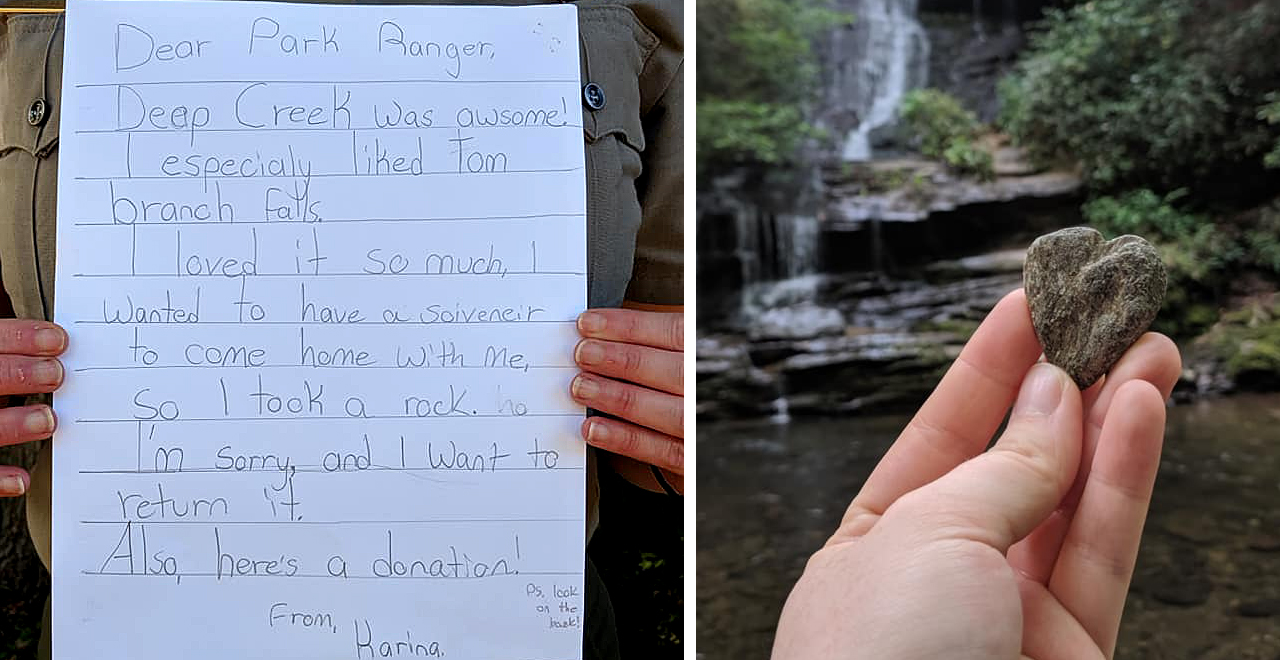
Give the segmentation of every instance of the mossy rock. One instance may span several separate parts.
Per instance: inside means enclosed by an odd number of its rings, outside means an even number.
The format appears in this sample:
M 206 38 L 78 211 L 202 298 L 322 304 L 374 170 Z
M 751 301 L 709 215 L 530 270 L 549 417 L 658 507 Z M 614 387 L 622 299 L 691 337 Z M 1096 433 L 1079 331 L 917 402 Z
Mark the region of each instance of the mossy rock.
M 1227 371 L 1242 389 L 1273 389 L 1280 385 L 1280 342 L 1275 344 L 1250 340 L 1241 343 L 1237 352 L 1226 361 Z
M 1280 305 L 1271 308 L 1255 305 L 1226 313 L 1211 334 L 1215 353 L 1222 359 L 1227 375 L 1231 377 L 1239 388 L 1253 390 L 1280 390 Z
M 953 334 L 963 341 L 971 337 L 979 325 L 980 321 L 961 318 L 949 318 L 938 320 L 927 320 L 913 325 L 913 332 L 940 332 Z
M 1193 304 L 1187 308 L 1184 314 L 1184 325 L 1190 327 L 1202 329 L 1210 327 L 1219 320 L 1219 312 L 1215 306 L 1206 304 Z
M 869 193 L 884 193 L 904 187 L 910 179 L 911 172 L 904 169 L 874 170 L 867 179 L 866 188 Z
M 1202 300 L 1208 295 L 1204 292 L 1188 290 L 1186 283 L 1172 278 L 1167 288 L 1164 303 L 1152 326 L 1152 330 L 1165 334 L 1176 339 L 1183 339 L 1195 337 L 1209 330 L 1220 320 L 1220 313 L 1215 305 L 1197 301 Z

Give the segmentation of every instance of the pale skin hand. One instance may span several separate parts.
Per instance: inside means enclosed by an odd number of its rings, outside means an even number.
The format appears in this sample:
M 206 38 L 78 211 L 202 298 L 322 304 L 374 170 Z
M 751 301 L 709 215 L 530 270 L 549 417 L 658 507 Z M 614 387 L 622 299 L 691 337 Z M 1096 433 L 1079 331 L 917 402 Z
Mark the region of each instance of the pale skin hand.
M 596 417 L 588 418 L 582 425 L 582 435 L 588 443 L 600 449 L 658 467 L 671 485 L 681 492 L 683 485 L 683 314 L 616 309 L 594 309 L 580 314 L 577 325 L 583 338 L 574 349 L 574 361 L 583 370 L 571 383 L 571 394 L 575 401 L 626 421 Z
M 1163 437 L 1166 400 L 1181 370 L 1177 347 L 1163 335 L 1146 333 L 1119 361 L 1104 380 L 1081 393 L 1058 367 L 1037 363 L 1041 350 L 1032 329 L 1024 293 L 1019 289 L 998 304 L 856 496 L 833 537 L 811 559 L 784 607 L 773 650 L 773 660 L 953 658 L 963 660 L 1093 660 L 1113 657 L 1121 615 L 1156 474 Z M 1015 408 L 1004 433 L 991 450 L 983 452 L 1012 404 Z
M 26 395 L 52 392 L 61 385 L 64 375 L 63 367 L 57 358 L 67 347 L 67 335 L 63 329 L 49 322 L 20 319 L 0 319 L 0 395 Z M 9 445 L 49 438 L 57 422 L 49 406 L 41 404 L 0 409 L 0 445 Z M 0 497 L 21 496 L 30 487 L 30 477 L 25 470 L 16 466 L 0 466 Z

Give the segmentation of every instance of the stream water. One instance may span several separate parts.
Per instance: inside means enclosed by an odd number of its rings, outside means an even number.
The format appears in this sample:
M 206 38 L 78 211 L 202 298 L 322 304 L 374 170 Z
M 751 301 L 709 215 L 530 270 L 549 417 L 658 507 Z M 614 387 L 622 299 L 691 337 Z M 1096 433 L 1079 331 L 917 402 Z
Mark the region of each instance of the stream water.
M 1171 407 L 1159 477 L 1122 626 L 1117 660 L 1275 660 L 1280 657 L 1280 450 L 1280 395 L 1240 395 Z M 907 421 L 907 416 L 862 416 L 845 418 L 800 418 L 783 425 L 766 420 L 698 424 L 697 649 L 702 660 L 762 660 L 768 657 L 776 621 L 785 598 L 808 557 L 835 528 L 848 502 Z

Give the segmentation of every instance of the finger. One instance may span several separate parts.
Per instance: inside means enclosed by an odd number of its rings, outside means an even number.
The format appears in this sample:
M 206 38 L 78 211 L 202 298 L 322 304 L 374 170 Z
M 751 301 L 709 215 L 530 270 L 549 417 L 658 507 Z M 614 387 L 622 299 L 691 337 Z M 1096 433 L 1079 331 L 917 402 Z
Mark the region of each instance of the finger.
M 1168 399 L 1181 374 L 1181 357 L 1176 344 L 1164 334 L 1150 332 L 1144 334 L 1122 357 L 1112 369 L 1104 386 L 1087 411 L 1086 422 L 1100 430 L 1111 406 L 1111 402 L 1125 383 L 1134 380 L 1143 380 L 1153 385 L 1160 394 L 1162 400 Z
M 9 354 L 43 356 L 53 356 L 62 353 L 66 348 L 68 341 L 67 333 L 57 325 L 44 321 L 25 319 L 0 319 L 0 354 Z
M 1081 439 L 1081 413 L 1079 391 L 1068 375 L 1056 366 L 1042 363 L 1032 367 L 1024 380 L 1006 430 L 991 450 L 961 465 L 930 484 L 902 497 L 887 511 L 881 524 L 898 524 L 904 520 L 927 538 L 977 541 L 1003 552 L 1030 532 L 1053 511 L 1072 482 L 1078 465 Z
M 1037 660 L 1106 660 L 1092 639 L 1080 624 L 1040 583 L 1028 580 L 1018 580 L 1023 619 L 1022 653 L 1025 657 Z
M 1033 329 L 1024 293 L 1020 288 L 1006 296 L 996 305 L 971 338 L 932 394 L 880 462 L 848 509 L 837 537 L 856 537 L 864 533 L 897 498 L 936 479 L 985 449 L 1013 401 L 1020 382 L 1042 351 Z
M 588 443 L 603 450 L 629 457 L 683 476 L 684 459 L 683 441 L 679 438 L 657 432 L 634 424 L 593 416 L 585 421 L 582 428 L 583 435 Z
M 29 488 L 30 478 L 27 472 L 19 467 L 11 466 L 0 466 L 0 497 L 14 497 L 24 495 Z
M 1120 385 L 1129 380 L 1140 379 L 1150 382 L 1168 398 L 1181 374 L 1181 358 L 1176 343 L 1161 333 L 1149 332 L 1143 334 L 1100 381 L 1101 387 L 1096 384 L 1087 390 L 1084 398 L 1087 421 L 1091 421 L 1100 427 L 1110 400 Z M 1111 387 L 1105 386 L 1109 380 Z
M 683 398 L 610 379 L 583 373 L 576 376 L 571 385 L 571 394 L 575 400 L 587 406 L 671 436 L 683 437 Z
M 1065 509 L 1060 505 L 1038 526 L 1026 537 L 1010 548 L 1007 557 L 1011 566 L 1024 578 L 1042 585 L 1047 584 L 1058 556 L 1062 541 L 1071 525 L 1072 512 Z
M 1138 380 L 1149 382 L 1167 399 L 1181 374 L 1181 360 L 1176 346 L 1169 338 L 1157 333 L 1146 333 L 1121 358 L 1106 377 L 1101 387 L 1084 392 L 1086 403 L 1086 419 L 1080 469 L 1072 486 L 1055 512 L 1026 539 L 1010 549 L 1009 558 L 1011 564 L 1029 578 L 1045 583 L 1049 578 L 1063 540 L 1071 524 L 1071 520 L 1090 473 L 1101 429 L 1117 392 L 1128 382 Z
M 631 382 L 672 394 L 683 395 L 683 361 L 681 353 L 632 344 L 583 338 L 574 349 L 574 361 L 585 370 L 605 376 Z
M 1114 396 L 1111 414 L 1107 416 L 1099 439 L 1091 476 L 1086 484 L 1049 581 L 1049 589 L 1079 621 L 1109 657 L 1114 648 L 1119 622 L 1132 573 L 1159 463 L 1165 424 L 1164 393 L 1145 380 L 1133 380 L 1121 387 Z
M 38 358 L 21 355 L 0 355 L 0 395 L 45 393 L 54 391 L 62 382 L 65 370 L 57 358 Z
M 1108 375 L 1104 373 L 1097 381 L 1081 392 L 1083 407 L 1082 409 L 1087 413 L 1092 407 L 1097 400 L 1108 379 Z
M 53 431 L 56 425 L 56 418 L 48 405 L 30 405 L 0 409 L 0 446 L 15 444 L 43 439 L 48 437 Z
M 638 311 L 626 309 L 601 309 L 587 310 L 579 315 L 577 323 L 580 334 L 585 337 L 654 347 L 672 351 L 683 351 L 683 314 Z

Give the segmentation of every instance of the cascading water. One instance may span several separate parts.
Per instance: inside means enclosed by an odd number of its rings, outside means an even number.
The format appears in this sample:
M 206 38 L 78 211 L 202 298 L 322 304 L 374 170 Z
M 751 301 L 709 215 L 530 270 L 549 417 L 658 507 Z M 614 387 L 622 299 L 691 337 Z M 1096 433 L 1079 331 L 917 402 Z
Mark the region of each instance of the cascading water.
M 757 249 L 768 248 L 768 255 L 762 252 L 761 256 L 771 256 L 772 276 L 748 281 L 741 298 L 741 313 L 744 318 L 758 320 L 763 316 L 779 309 L 799 305 L 807 310 L 814 298 L 822 278 L 815 274 L 822 268 L 819 259 L 820 222 L 817 217 L 810 215 L 779 214 L 762 219 L 759 233 L 769 239 L 758 241 Z M 820 318 L 812 318 L 814 313 L 808 312 L 801 319 L 789 315 L 779 323 L 803 322 L 802 326 L 834 322 L 830 313 L 819 314 Z
M 746 285 L 796 277 L 815 272 L 818 268 L 818 247 L 820 224 L 816 216 L 795 214 L 774 214 L 755 207 L 743 207 L 733 215 L 735 241 L 733 251 L 740 268 L 740 281 Z
M 840 9 L 853 15 L 854 22 L 851 28 L 857 34 L 852 42 L 854 52 L 833 53 L 838 58 L 853 57 L 852 66 L 842 67 L 853 79 L 841 86 L 853 93 L 854 109 L 859 123 L 848 133 L 841 156 L 847 161 L 866 161 L 872 157 L 871 132 L 894 121 L 902 97 L 910 90 L 925 85 L 928 67 L 929 44 L 925 31 L 917 19 L 917 0 L 846 0 L 840 3 Z M 837 39 L 832 43 L 835 48 L 847 51 L 847 39 Z
M 792 278 L 812 273 L 818 269 L 817 256 L 820 227 L 817 217 L 804 215 L 786 215 L 778 219 L 778 249 L 781 275 Z

